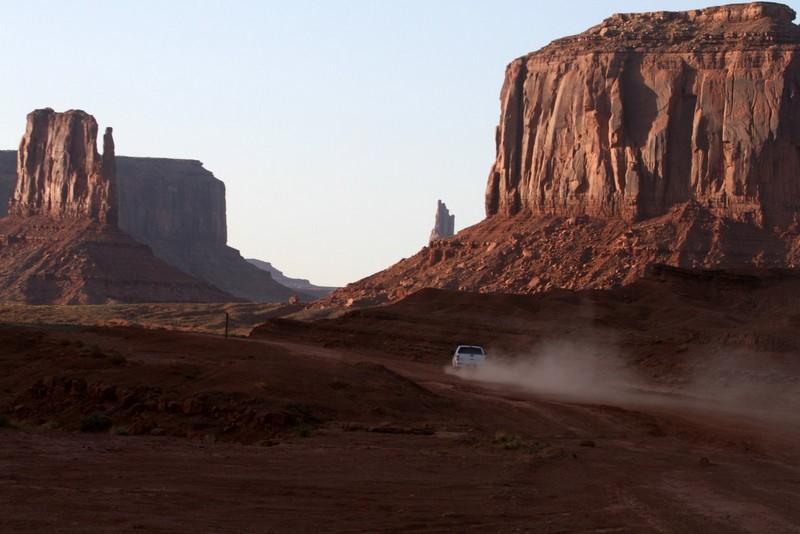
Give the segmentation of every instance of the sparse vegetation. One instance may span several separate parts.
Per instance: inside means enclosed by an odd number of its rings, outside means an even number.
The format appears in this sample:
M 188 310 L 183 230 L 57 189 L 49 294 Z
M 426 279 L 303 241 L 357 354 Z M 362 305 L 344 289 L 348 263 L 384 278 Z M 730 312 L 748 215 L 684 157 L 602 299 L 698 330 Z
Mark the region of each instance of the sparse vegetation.
M 0 414 L 0 428 L 13 428 L 13 425 L 8 417 Z
M 319 423 L 321 419 L 314 414 L 314 408 L 308 405 L 296 403 L 292 404 L 286 405 L 285 410 L 290 414 L 305 423 Z
M 511 434 L 503 432 L 497 432 L 491 441 L 491 445 L 506 450 L 524 452 L 530 454 L 536 454 L 541 452 L 549 446 L 545 443 L 537 441 L 529 441 L 516 434 Z
M 102 432 L 107 430 L 112 426 L 112 422 L 104 413 L 96 412 L 86 417 L 85 417 L 81 423 L 81 432 Z
M 311 436 L 313 432 L 313 428 L 306 423 L 300 423 L 296 428 L 296 432 L 299 437 L 303 438 L 307 438 Z

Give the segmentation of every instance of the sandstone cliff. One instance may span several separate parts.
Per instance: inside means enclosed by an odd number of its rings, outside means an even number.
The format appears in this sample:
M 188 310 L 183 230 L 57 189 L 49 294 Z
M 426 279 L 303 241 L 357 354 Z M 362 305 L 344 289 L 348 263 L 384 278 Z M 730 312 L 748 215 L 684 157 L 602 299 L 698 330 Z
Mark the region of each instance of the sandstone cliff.
M 501 115 L 496 134 L 497 154 L 490 171 L 485 200 L 487 219 L 450 239 L 432 243 L 416 255 L 337 292 L 318 306 L 362 306 L 400 298 L 425 287 L 491 292 L 531 293 L 557 288 L 606 288 L 633 282 L 654 262 L 690 268 L 797 267 L 800 263 L 800 30 L 793 22 L 795 14 L 788 6 L 755 2 L 676 13 L 617 14 L 579 35 L 558 40 L 540 50 L 515 60 L 508 66 L 501 92 Z
M 454 235 L 455 215 L 451 215 L 445 203 L 438 199 L 434 226 L 429 237 L 429 242 L 447 238 Z
M 103 155 L 98 154 L 96 143 L 98 127 L 94 118 L 79 109 L 58 114 L 50 108 L 35 111 L 28 115 L 27 126 L 18 151 L 17 178 L 15 190 L 9 206 L 9 214 L 21 216 L 42 215 L 55 218 L 89 219 L 112 224 L 116 224 L 115 160 L 114 145 L 111 128 L 107 128 L 103 138 Z
M 104 150 L 101 156 L 96 149 L 97 124 L 93 117 L 81 111 L 58 113 L 46 108 L 29 113 L 27 127 L 17 155 L 16 187 L 9 205 L 9 215 L 0 220 L 0 298 L 13 301 L 66 304 L 79 303 L 177 301 L 231 301 L 233 297 L 168 265 L 154 256 L 148 247 L 137 242 L 118 228 L 114 145 L 111 129 L 107 129 L 103 140 Z
M 558 40 L 541 50 L 515 60 L 508 66 L 501 94 L 501 118 L 497 133 L 497 158 L 490 173 L 486 198 L 486 214 L 515 214 L 526 208 L 533 214 L 590 215 L 635 221 L 661 215 L 677 204 L 695 200 L 719 216 L 762 226 L 793 223 L 800 205 L 800 182 L 796 178 L 800 169 L 800 29 L 792 23 L 796 13 L 784 5 L 755 2 L 677 13 L 616 14 L 580 35 Z

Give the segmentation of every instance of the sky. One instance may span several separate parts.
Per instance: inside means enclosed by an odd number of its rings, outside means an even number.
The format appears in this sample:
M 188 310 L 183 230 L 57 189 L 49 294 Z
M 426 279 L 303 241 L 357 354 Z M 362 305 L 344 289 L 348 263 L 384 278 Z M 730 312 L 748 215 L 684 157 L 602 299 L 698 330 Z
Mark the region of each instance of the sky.
M 480 221 L 484 215 L 483 197 L 487 176 L 495 155 L 494 134 L 499 116 L 499 95 L 505 67 L 511 60 L 563 36 L 579 33 L 615 12 L 693 9 L 714 3 L 677 0 L 579 1 L 560 2 L 485 0 L 153 1 L 146 0 L 84 1 L 0 0 L 0 70 L 6 73 L 0 85 L 0 149 L 16 148 L 24 130 L 26 114 L 36 108 L 83 109 L 96 117 L 101 128 L 113 125 L 117 154 L 198 159 L 227 185 L 228 243 L 247 256 L 269 261 L 289 276 L 307 278 L 320 285 L 343 285 L 378 271 L 416 252 L 426 244 L 439 198 L 455 213 L 457 231 Z M 787 4 L 800 11 L 800 1 Z

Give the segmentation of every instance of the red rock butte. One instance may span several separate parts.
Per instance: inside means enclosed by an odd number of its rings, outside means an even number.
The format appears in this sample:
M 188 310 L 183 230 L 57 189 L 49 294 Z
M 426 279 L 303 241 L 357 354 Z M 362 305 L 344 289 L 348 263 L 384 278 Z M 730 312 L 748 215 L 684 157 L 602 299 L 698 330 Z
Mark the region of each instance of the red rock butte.
M 654 262 L 690 268 L 795 267 L 799 261 L 798 218 L 800 211 L 800 28 L 793 23 L 795 12 L 785 5 L 753 2 L 689 11 L 614 15 L 579 35 L 561 39 L 509 63 L 501 91 L 501 114 L 496 133 L 496 159 L 490 170 L 485 199 L 487 219 L 444 242 L 435 242 L 416 255 L 336 293 L 331 300 L 336 304 L 355 305 L 397 299 L 423 287 L 531 293 L 554 288 L 604 288 L 633 282 Z
M 557 40 L 541 50 L 517 59 L 508 66 L 501 94 L 501 118 L 497 133 L 497 157 L 489 177 L 486 199 L 487 215 L 517 213 L 527 208 L 534 214 L 585 214 L 636 221 L 661 215 L 678 204 L 693 200 L 707 207 L 716 215 L 761 226 L 794 222 L 800 203 L 800 53 L 800 29 L 792 23 L 795 12 L 779 4 L 755 3 L 717 7 L 681 13 L 665 12 L 615 15 L 580 35 Z
M 103 141 L 103 155 L 99 154 L 96 147 L 98 127 L 95 118 L 81 110 L 71 110 L 60 114 L 48 108 L 34 111 L 27 116 L 27 126 L 18 151 L 17 180 L 13 196 L 9 204 L 9 214 L 21 216 L 43 215 L 49 217 L 78 219 L 85 218 L 116 225 L 118 208 L 115 190 L 115 153 L 111 127 L 107 128 Z
M 51 108 L 30 112 L 17 156 L 16 186 L 9 204 L 9 216 L 0 219 L 0 300 L 41 304 L 78 304 L 118 302 L 232 301 L 234 297 L 171 266 L 156 257 L 147 246 L 136 241 L 118 228 L 118 203 L 115 185 L 116 163 L 111 127 L 106 130 L 102 157 L 96 150 L 97 126 L 94 117 L 82 111 L 54 112 Z

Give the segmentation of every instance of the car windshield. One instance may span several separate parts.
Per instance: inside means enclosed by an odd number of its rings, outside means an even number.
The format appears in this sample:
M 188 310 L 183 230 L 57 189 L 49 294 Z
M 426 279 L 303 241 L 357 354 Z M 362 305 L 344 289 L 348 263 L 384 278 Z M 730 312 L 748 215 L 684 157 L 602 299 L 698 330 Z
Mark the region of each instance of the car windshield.
M 458 353 L 461 354 L 479 355 L 483 354 L 483 349 L 479 347 L 468 346 L 466 347 L 461 347 L 458 349 Z

